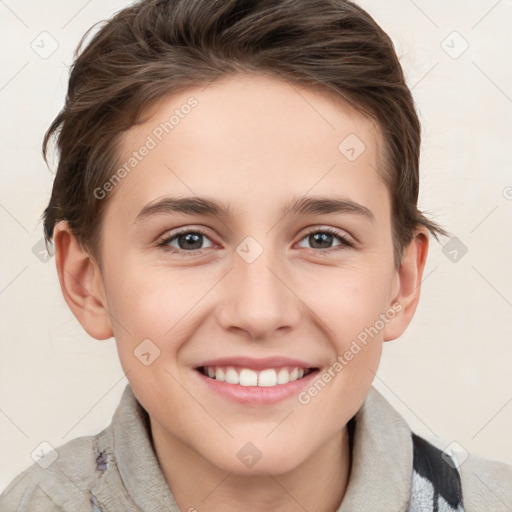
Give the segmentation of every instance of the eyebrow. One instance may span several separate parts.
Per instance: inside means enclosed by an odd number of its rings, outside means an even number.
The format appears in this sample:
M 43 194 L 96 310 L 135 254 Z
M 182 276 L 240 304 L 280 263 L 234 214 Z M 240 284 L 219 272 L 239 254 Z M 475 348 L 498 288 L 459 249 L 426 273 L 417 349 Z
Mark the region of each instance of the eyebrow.
M 151 216 L 163 214 L 178 213 L 190 215 L 205 215 L 223 217 L 228 217 L 232 215 L 232 211 L 229 205 L 219 201 L 202 197 L 193 196 L 189 197 L 165 197 L 156 202 L 147 204 L 136 217 L 135 224 Z M 281 209 L 281 216 L 304 214 L 343 214 L 347 213 L 359 215 L 374 223 L 375 215 L 365 206 L 344 198 L 338 198 L 318 196 L 304 196 L 292 200 Z

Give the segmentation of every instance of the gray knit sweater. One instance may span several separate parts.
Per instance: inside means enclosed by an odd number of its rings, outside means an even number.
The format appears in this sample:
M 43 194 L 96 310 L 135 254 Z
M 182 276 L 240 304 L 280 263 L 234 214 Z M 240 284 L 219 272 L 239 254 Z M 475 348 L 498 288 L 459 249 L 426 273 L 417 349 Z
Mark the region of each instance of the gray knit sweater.
M 337 512 L 485 512 L 512 512 L 512 465 L 471 456 L 460 465 L 424 439 L 412 433 L 406 422 L 373 386 L 363 405 L 353 419 L 353 435 L 352 468 L 346 494 Z M 166 482 L 151 444 L 147 413 L 133 395 L 131 387 L 128 383 L 109 426 L 96 435 L 76 438 L 57 448 L 58 458 L 46 469 L 35 463 L 17 476 L 0 497 L 0 512 L 180 512 Z

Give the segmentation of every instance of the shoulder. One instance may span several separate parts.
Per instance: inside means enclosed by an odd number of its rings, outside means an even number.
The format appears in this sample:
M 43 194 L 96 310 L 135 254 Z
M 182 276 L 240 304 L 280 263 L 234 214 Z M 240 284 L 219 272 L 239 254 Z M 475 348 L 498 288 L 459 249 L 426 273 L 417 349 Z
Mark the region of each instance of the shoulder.
M 37 485 L 37 478 L 32 466 L 17 475 L 10 483 L 0 496 L 0 510 L 7 512 L 23 511 L 24 512 L 35 512 L 39 510 L 42 512 L 51 512 L 59 510 Z
M 440 506 L 439 510 L 463 510 L 467 512 L 480 512 L 484 510 L 491 510 L 495 512 L 512 512 L 512 465 L 484 458 L 462 451 L 454 452 L 448 447 L 444 449 L 432 440 L 428 440 L 412 433 L 414 449 L 413 480 L 413 492 L 415 485 L 424 491 L 426 480 L 431 486 L 432 494 L 443 498 L 444 508 Z
M 39 460 L 17 475 L 9 484 L 0 496 L 0 511 L 5 512 L 55 512 L 73 509 L 78 510 L 93 510 L 94 496 L 88 489 L 92 488 L 98 477 L 98 468 L 103 459 L 97 460 L 98 441 L 110 436 L 110 429 L 106 428 L 97 435 L 78 437 L 54 449 L 49 450 L 42 455 Z
M 160 488 L 170 493 L 160 472 L 156 456 L 151 457 L 151 445 L 143 424 L 142 410 L 135 398 L 128 383 L 110 424 L 98 433 L 88 436 L 77 437 L 54 449 L 49 446 L 33 464 L 14 478 L 0 496 L 0 512 L 73 512 L 85 510 L 92 512 L 99 512 L 103 503 L 110 510 L 121 510 L 125 512 L 134 512 L 141 509 L 135 499 L 142 503 L 147 497 L 149 490 L 154 489 L 155 480 L 161 475 Z M 138 489 L 145 477 L 148 481 L 144 493 Z M 164 504 L 172 503 L 168 497 Z
M 484 510 L 491 510 L 494 512 L 510 512 L 512 509 L 512 465 L 503 462 L 487 459 L 474 455 L 469 455 L 467 459 L 461 463 L 460 472 L 461 472 L 462 488 L 465 507 L 466 512 L 478 512 Z

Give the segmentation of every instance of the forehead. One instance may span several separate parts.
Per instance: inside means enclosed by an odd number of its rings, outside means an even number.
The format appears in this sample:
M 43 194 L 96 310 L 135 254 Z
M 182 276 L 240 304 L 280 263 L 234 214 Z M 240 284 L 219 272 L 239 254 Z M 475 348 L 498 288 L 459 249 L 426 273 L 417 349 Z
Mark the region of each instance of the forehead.
M 129 209 L 135 218 L 137 209 L 165 194 L 218 196 L 237 213 L 243 213 L 244 208 L 281 209 L 286 197 L 336 192 L 364 204 L 372 202 L 372 196 L 385 190 L 378 171 L 382 164 L 383 138 L 377 125 L 333 92 L 318 88 L 306 88 L 267 76 L 237 74 L 163 98 L 145 112 L 144 121 L 126 132 L 121 140 L 121 166 L 134 159 L 134 153 L 140 153 L 137 160 L 115 191 L 123 202 L 123 209 Z M 141 150 L 144 146 L 149 147 L 140 158 Z

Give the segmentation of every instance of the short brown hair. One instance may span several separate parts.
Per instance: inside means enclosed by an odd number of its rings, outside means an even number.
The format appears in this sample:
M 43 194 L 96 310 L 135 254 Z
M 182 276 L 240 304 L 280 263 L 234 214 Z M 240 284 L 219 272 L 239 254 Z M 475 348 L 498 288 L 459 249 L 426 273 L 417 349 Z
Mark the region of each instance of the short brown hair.
M 93 191 L 104 184 L 114 173 L 119 160 L 119 141 L 123 132 L 138 122 L 145 108 L 163 97 L 235 72 L 263 72 L 302 86 L 322 87 L 339 95 L 377 123 L 383 133 L 385 164 L 380 173 L 390 192 L 392 200 L 392 230 L 395 264 L 399 267 L 404 246 L 410 242 L 418 225 L 424 226 L 436 237 L 449 234 L 418 211 L 420 138 L 420 126 L 413 99 L 391 40 L 367 12 L 349 0 L 143 0 L 119 12 L 104 24 L 81 52 L 81 47 L 94 26 L 83 36 L 76 50 L 65 105 L 46 132 L 43 144 L 43 154 L 46 161 L 49 141 L 58 132 L 57 144 L 59 161 L 50 201 L 43 214 L 46 242 L 51 240 L 55 223 L 66 219 L 78 241 L 100 260 L 102 210 L 107 200 L 98 200 Z

